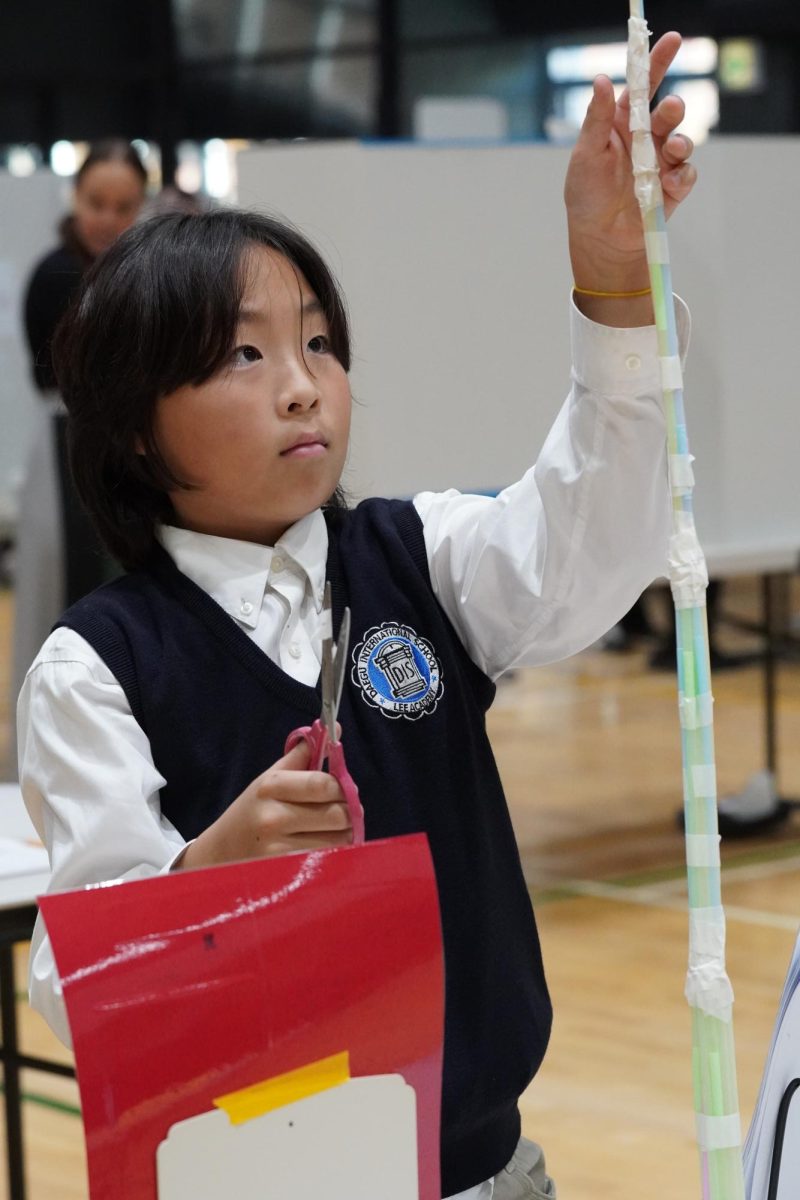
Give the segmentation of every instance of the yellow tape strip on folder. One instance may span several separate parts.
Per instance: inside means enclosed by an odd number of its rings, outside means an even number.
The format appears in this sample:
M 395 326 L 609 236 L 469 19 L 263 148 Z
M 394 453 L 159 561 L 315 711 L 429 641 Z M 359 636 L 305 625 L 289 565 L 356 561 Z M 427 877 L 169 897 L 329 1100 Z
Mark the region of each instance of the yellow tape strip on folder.
M 238 1125 L 275 1109 L 347 1082 L 350 1078 L 349 1053 L 343 1052 L 315 1062 L 290 1072 L 272 1078 L 238 1091 L 227 1094 L 213 1100 L 214 1105 L 227 1113 L 231 1124 Z

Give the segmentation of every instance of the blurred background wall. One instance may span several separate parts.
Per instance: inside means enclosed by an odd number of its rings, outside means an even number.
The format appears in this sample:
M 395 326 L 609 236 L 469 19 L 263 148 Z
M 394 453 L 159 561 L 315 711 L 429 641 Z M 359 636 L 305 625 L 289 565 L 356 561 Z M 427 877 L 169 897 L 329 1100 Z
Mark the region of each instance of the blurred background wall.
M 414 138 L 420 131 L 420 105 L 440 97 L 493 100 L 510 137 L 546 137 L 555 130 L 566 134 L 576 106 L 575 93 L 597 68 L 597 47 L 624 40 L 627 6 L 608 0 L 551 5 L 521 0 L 71 0 L 5 0 L 0 9 L 0 155 L 11 167 L 24 168 L 24 146 L 35 164 L 49 162 L 54 144 L 118 134 L 156 144 L 165 181 L 171 182 L 176 170 L 196 160 L 190 146 L 203 147 L 210 140 L 355 136 Z M 800 131 L 800 7 L 785 0 L 649 0 L 648 18 L 655 33 L 678 27 L 687 37 L 709 39 L 714 44 L 683 59 L 685 79 L 712 85 L 694 89 L 695 95 L 717 96 L 718 115 L 709 99 L 702 104 L 710 125 L 723 133 Z
M 484 281 L 493 261 L 517 263 L 515 243 L 539 219 L 551 230 L 529 245 L 524 270 L 540 270 L 536 306 L 522 312 L 521 331 L 537 329 L 557 380 L 567 366 L 563 316 L 566 269 L 560 213 L 559 179 L 595 74 L 602 70 L 623 85 L 627 6 L 605 0 L 551 6 L 523 0 L 123 0 L 3 0 L 0 17 L 0 535 L 12 516 L 35 402 L 19 324 L 20 290 L 34 260 L 53 244 L 57 219 L 69 203 L 69 181 L 91 140 L 110 135 L 131 138 L 147 164 L 152 192 L 169 183 L 221 203 L 241 201 L 275 207 L 296 219 L 323 243 L 351 294 L 368 222 L 384 214 L 393 244 L 414 246 L 420 229 L 430 242 L 432 220 L 446 231 L 448 186 L 460 236 L 489 229 L 472 277 Z M 687 130 L 701 144 L 730 135 L 789 135 L 800 132 L 800 7 L 776 0 L 648 0 L 648 19 L 655 34 L 677 26 L 688 38 L 668 83 L 691 107 Z M 385 355 L 380 332 L 360 296 L 379 286 L 410 317 L 413 307 L 391 284 L 413 285 L 390 261 L 383 279 L 361 277 L 354 299 L 366 312 L 357 325 L 356 385 L 363 379 L 362 460 L 354 443 L 356 492 L 382 487 L 378 447 L 389 445 L 396 406 L 374 425 L 380 395 L 368 368 Z M 472 167 L 448 176 L 448 159 L 388 161 L 359 195 L 360 164 L 332 144 L 355 139 L 416 147 L 501 147 L 506 190 L 520 184 L 512 229 L 502 203 L 492 209 L 492 190 L 464 196 Z M 729 194 L 713 185 L 695 199 L 687 242 L 702 249 Z M 500 469 L 474 470 L 470 463 L 486 449 L 481 441 L 452 482 L 464 487 L 501 486 L 508 478 Z M 705 411 L 719 410 L 725 390 L 712 366 L 724 348 L 706 343 L 692 361 L 710 364 Z M 782 223 L 767 211 L 758 238 L 772 231 L 770 256 L 781 265 Z M 748 177 L 747 219 L 757 220 L 765 179 Z M 520 320 L 504 321 L 501 298 L 492 294 L 498 337 L 516 335 Z M 444 433 L 426 446 L 417 466 L 443 462 Z M 546 413 L 532 424 L 536 441 L 567 381 L 548 389 Z M 794 190 L 794 168 L 770 200 L 783 211 Z M 287 154 L 296 141 L 315 143 L 314 166 Z M 425 355 L 408 348 L 404 358 L 427 363 L 437 341 L 428 321 Z M 715 265 L 735 274 L 739 253 L 735 243 Z M 500 389 L 521 406 L 514 374 L 501 377 Z M 705 475 L 707 486 L 718 484 L 719 512 L 726 496 L 713 464 Z M 483 386 L 467 398 L 468 410 L 491 400 Z M 447 237 L 439 243 L 440 278 L 447 278 Z M 425 371 L 405 388 L 421 402 Z M 441 338 L 444 364 L 454 348 L 449 328 Z M 697 441 L 715 446 L 715 419 Z M 795 408 L 782 381 L 778 396 L 789 412 Z M 348 204 L 359 227 L 346 235 Z M 713 281 L 717 296 L 730 286 L 719 274 Z M 557 148 L 549 159 L 537 153 L 548 144 Z M 714 516 L 710 533 L 715 537 L 723 522 Z M 424 482 L 409 470 L 408 488 Z M 537 181 L 530 172 L 535 142 Z M 451 403 L 437 386 L 437 404 Z M 400 378 L 390 396 L 404 395 Z

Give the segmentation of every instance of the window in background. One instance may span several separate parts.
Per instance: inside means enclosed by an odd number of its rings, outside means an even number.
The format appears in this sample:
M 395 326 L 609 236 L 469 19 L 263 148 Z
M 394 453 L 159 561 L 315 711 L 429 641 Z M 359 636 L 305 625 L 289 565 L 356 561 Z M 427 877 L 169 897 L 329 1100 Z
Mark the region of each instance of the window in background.
M 377 92 L 377 49 L 378 31 L 374 0 L 363 0 L 362 4 L 330 3 L 324 5 L 317 25 L 309 81 L 311 95 L 318 106 L 330 106 L 355 122 L 358 128 L 365 133 L 373 131 Z M 371 47 L 367 53 L 346 54 L 341 51 L 348 46 Z
M 605 44 L 556 46 L 548 50 L 546 59 L 551 98 L 550 111 L 546 123 L 548 136 L 554 140 L 567 141 L 574 140 L 584 116 L 592 91 L 592 80 L 599 73 L 607 74 L 614 82 L 618 95 L 625 84 L 627 44 L 610 42 Z M 670 91 L 682 97 L 687 105 L 687 117 L 682 127 L 697 144 L 702 143 L 717 124 L 719 117 L 719 89 L 716 78 L 718 46 L 712 38 L 695 38 L 685 40 L 667 76 Z
M 449 39 L 453 41 L 473 37 L 496 37 L 498 32 L 497 17 L 493 0 L 419 0 L 398 0 L 400 34 L 404 44 L 420 39 L 436 39 L 443 42 Z
M 378 28 L 375 0 L 235 0 L 222 7 L 217 0 L 176 0 L 175 8 L 178 54 L 185 91 L 194 110 L 214 110 L 221 135 L 234 132 L 249 138 L 312 136 L 362 136 L 373 132 L 375 122 Z
M 153 143 L 140 138 L 133 139 L 132 144 L 142 160 L 148 175 L 148 186 L 151 191 L 157 192 L 161 186 L 161 154 L 160 147 Z
M 245 139 L 229 139 L 213 138 L 204 142 L 186 141 L 179 143 L 177 154 L 178 164 L 176 174 L 176 186 L 190 196 L 208 197 L 217 204 L 235 204 L 237 200 L 237 177 L 236 162 L 238 153 L 252 144 Z
M 754 93 L 762 91 L 766 85 L 766 73 L 764 47 L 760 40 L 739 38 L 724 40 L 720 43 L 719 74 L 720 87 L 727 92 Z
M 506 137 L 513 139 L 534 139 L 542 136 L 544 89 L 546 78 L 541 43 L 533 38 L 479 45 L 409 49 L 402 54 L 401 83 L 401 124 L 409 136 L 424 135 L 430 114 L 437 106 L 435 102 L 448 102 L 455 116 L 460 102 L 463 110 L 463 121 L 454 120 L 453 136 L 462 139 L 487 136 L 480 106 L 470 106 L 469 101 L 484 100 L 483 110 L 493 107 L 504 114 L 496 129 L 504 128 Z M 476 115 L 474 129 L 469 126 L 470 110 Z M 444 125 L 440 137 L 446 137 Z
M 209 196 L 217 200 L 223 200 L 235 194 L 235 153 L 230 144 L 222 139 L 211 139 L 202 146 L 201 154 L 203 185 L 202 190 Z
M 67 177 L 73 176 L 76 172 L 88 151 L 88 144 L 84 143 L 61 140 L 54 143 L 50 151 L 50 166 L 54 173 L 60 176 Z
M 5 147 L 0 158 L 0 162 L 11 175 L 18 177 L 26 177 L 35 173 L 43 164 L 43 157 L 39 147 L 31 144 L 12 144 Z
M 203 190 L 203 158 L 200 144 L 193 141 L 181 141 L 177 147 L 177 167 L 175 175 L 176 186 L 182 191 L 193 195 Z
M 318 48 L 322 30 L 328 29 L 328 45 L 370 43 L 375 39 L 377 21 L 375 0 L 231 0 L 223 5 L 217 0 L 174 0 L 174 15 L 180 55 L 186 59 L 202 60 L 235 57 L 244 60 L 297 52 L 307 54 Z M 329 38 L 333 26 L 336 34 Z

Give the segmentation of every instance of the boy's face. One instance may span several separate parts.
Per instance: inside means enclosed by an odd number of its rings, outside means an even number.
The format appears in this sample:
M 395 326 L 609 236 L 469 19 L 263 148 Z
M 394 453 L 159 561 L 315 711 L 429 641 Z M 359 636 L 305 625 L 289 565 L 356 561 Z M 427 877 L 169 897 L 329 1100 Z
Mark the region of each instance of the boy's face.
M 273 545 L 289 526 L 327 501 L 338 484 L 347 452 L 351 405 L 349 382 L 345 370 L 328 347 L 328 327 L 315 296 L 304 277 L 276 252 L 256 247 L 249 256 L 249 282 L 243 298 L 235 352 L 214 376 L 199 386 L 185 385 L 157 402 L 154 423 L 155 439 L 168 465 L 182 481 L 193 484 L 193 490 L 176 490 L 169 494 L 179 523 L 187 528 L 226 537 Z

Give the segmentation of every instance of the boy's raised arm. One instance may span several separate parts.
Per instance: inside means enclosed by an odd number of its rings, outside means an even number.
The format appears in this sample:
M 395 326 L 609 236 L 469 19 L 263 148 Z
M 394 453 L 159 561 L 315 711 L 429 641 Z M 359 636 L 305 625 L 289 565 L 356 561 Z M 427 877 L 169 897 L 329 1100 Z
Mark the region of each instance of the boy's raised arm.
M 616 103 L 612 81 L 601 75 L 594 82 L 594 94 L 570 160 L 565 186 L 571 264 L 576 288 L 591 292 L 628 293 L 650 288 L 640 209 L 634 195 L 628 124 L 629 110 L 627 90 Z M 674 132 L 684 117 L 684 103 L 677 96 L 668 96 L 658 104 L 652 115 L 653 135 L 659 159 L 667 217 L 690 194 L 697 177 L 696 169 L 688 160 L 694 148 L 690 138 Z M 654 323 L 650 295 L 621 298 L 578 294 L 575 299 L 584 314 L 599 323 L 623 328 Z M 651 77 L 653 92 L 658 88 L 681 45 L 680 35 L 671 31 L 658 40 L 651 53 Z

